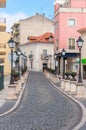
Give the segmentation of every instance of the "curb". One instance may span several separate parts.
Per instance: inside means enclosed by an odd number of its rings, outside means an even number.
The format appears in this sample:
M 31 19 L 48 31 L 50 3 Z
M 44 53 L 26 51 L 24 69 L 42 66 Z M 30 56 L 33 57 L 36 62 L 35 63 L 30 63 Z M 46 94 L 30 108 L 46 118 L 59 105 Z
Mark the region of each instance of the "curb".
M 22 98 L 22 96 L 26 87 L 28 76 L 29 73 L 27 71 L 27 78 L 23 86 L 21 87 L 23 88 L 16 102 L 13 107 L 9 110 L 0 115 L 0 117 L 4 116 L 10 113 L 15 110 L 18 106 Z
M 86 109 L 84 105 L 76 99 L 73 97 L 69 95 L 65 92 L 64 92 L 60 89 L 49 79 L 44 75 L 51 83 L 53 86 L 66 96 L 76 103 L 81 110 L 82 116 L 81 114 L 81 118 L 78 123 L 78 120 L 76 126 L 71 129 L 73 130 L 78 130 L 83 126 L 86 121 Z

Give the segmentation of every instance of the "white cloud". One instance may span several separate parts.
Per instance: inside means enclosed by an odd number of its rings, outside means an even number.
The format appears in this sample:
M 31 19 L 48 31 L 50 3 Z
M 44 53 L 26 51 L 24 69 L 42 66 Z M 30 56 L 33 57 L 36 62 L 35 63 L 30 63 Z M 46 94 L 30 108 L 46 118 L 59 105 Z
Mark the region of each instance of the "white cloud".
M 11 28 L 13 24 L 21 19 L 27 18 L 28 16 L 27 15 L 23 13 L 11 14 L 4 13 L 0 13 L 0 17 L 5 18 L 6 18 L 6 31 L 9 32 L 11 31 Z

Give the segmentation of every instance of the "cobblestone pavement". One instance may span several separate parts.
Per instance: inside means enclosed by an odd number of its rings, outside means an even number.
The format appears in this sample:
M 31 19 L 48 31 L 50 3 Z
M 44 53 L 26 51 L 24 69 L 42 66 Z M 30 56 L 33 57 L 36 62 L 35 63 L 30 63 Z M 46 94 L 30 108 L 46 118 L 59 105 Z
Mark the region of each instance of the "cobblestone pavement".
M 71 126 L 75 125 L 76 124 L 78 119 L 79 119 L 80 111 L 78 107 L 73 101 L 69 99 L 64 95 L 59 92 L 58 91 L 57 89 L 53 87 L 50 83 L 44 76 L 41 72 L 30 72 L 30 76 L 27 82 L 27 84 L 24 95 L 18 108 L 13 112 L 5 116 L 0 118 L 0 130 L 71 130 Z
M 17 100 L 6 100 L 4 104 L 3 104 L 1 108 L 0 106 L 0 115 L 8 111 L 15 105 L 16 101 Z

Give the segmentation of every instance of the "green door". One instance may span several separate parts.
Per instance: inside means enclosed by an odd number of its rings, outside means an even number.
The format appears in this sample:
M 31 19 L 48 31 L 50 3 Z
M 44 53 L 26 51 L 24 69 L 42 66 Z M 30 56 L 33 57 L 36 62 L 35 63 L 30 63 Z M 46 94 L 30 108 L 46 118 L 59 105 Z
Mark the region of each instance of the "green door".
M 0 90 L 4 88 L 4 66 L 0 66 Z

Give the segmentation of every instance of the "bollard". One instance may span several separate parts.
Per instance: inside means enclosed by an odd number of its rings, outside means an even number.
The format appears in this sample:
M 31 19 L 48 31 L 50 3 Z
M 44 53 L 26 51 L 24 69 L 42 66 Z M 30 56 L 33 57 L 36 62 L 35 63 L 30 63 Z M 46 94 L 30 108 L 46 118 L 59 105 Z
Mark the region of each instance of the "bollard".
M 83 83 L 78 83 L 77 86 L 77 92 L 75 98 L 86 98 L 86 88 Z
M 71 81 L 70 84 L 70 94 L 75 95 L 77 90 L 76 87 L 77 89 L 76 85 L 76 81 Z
M 14 84 L 10 84 L 8 87 L 8 94 L 7 99 L 10 100 L 8 99 L 14 100 L 12 99 L 17 99 L 16 89 L 16 85 Z
M 63 79 L 61 79 L 61 89 L 64 90 L 65 88 L 65 80 Z
M 69 92 L 70 92 L 70 80 L 65 80 L 65 87 L 64 91 Z

